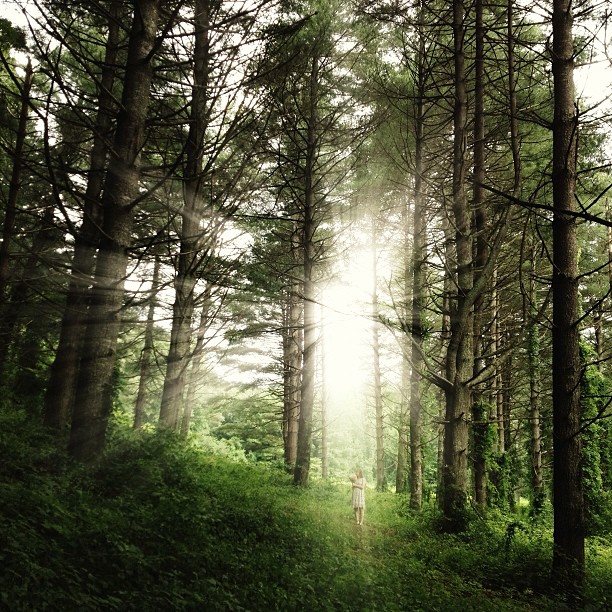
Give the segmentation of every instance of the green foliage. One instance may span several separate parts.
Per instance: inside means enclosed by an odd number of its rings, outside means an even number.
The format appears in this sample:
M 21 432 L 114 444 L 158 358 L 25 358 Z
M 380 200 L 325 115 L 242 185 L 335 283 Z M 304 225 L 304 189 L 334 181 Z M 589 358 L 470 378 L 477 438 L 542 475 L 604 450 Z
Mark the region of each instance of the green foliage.
M 555 610 L 559 603 L 547 590 L 553 532 L 547 525 L 499 513 L 482 520 L 472 520 L 467 531 L 459 535 L 438 534 L 435 527 L 439 516 L 430 508 L 418 515 L 409 510 L 407 497 L 368 490 L 365 526 L 353 525 L 349 483 L 318 482 L 306 488 L 294 487 L 284 471 L 231 460 L 180 442 L 176 436 L 139 432 L 115 436 L 110 450 L 95 467 L 74 466 L 43 432 L 29 426 L 24 412 L 0 412 L 0 527 L 2 532 L 0 587 L 0 607 L 14 611 L 37 610 L 294 610 L 394 611 L 409 610 Z M 602 537 L 590 540 L 586 598 L 592 609 L 603 609 L 610 600 L 608 577 L 612 566 L 611 543 Z
M 273 461 L 283 459 L 283 447 L 282 434 L 278 416 L 282 409 L 277 405 L 278 401 L 272 396 L 262 393 L 255 395 L 249 392 L 240 394 L 237 391 L 235 396 L 231 398 L 218 398 L 216 403 L 221 414 L 220 423 L 215 427 L 211 427 L 211 436 L 219 440 L 233 441 L 242 448 L 246 455 L 256 460 Z
M 3 146 L 0 155 L 0 162 L 2 166 L 8 161 L 5 157 L 4 144 L 5 146 L 5 139 L 11 141 L 14 136 L 8 129 L 15 130 L 17 121 L 15 116 L 18 116 L 15 105 L 18 98 L 18 92 L 15 91 L 15 85 L 9 73 L 4 66 L 0 66 L 0 116 L 2 116 L 2 124 L 0 127 L 0 136 Z M 13 50 L 25 51 L 26 47 L 26 36 L 24 31 L 20 28 L 16 28 L 11 22 L 4 18 L 0 18 L 0 51 L 7 60 L 12 64 L 11 54 Z
M 604 495 L 604 486 L 602 464 L 602 444 L 605 440 L 606 429 L 602 423 L 601 417 L 605 409 L 605 400 L 608 395 L 606 380 L 598 369 L 588 362 L 595 359 L 594 350 L 583 343 L 581 347 L 581 356 L 584 366 L 580 395 L 582 421 L 585 427 L 582 436 L 582 463 L 583 481 L 587 528 L 591 532 L 598 533 L 601 527 L 605 529 L 605 512 L 609 505 L 609 496 Z M 608 529 L 612 526 L 612 522 L 607 522 Z
M 612 491 L 612 420 L 608 417 L 602 422 L 601 443 L 602 478 L 605 489 L 609 492 Z
M 0 18 L 0 48 L 5 53 L 11 49 L 22 50 L 26 50 L 26 38 L 25 33 L 22 28 L 15 27 L 11 22 L 4 18 Z
M 472 429 L 474 456 L 483 457 L 488 469 L 491 463 L 494 459 L 494 450 L 497 439 L 497 433 L 495 427 L 488 420 L 488 416 L 491 412 L 492 406 L 492 404 L 481 399 L 473 405 L 473 417 L 474 421 Z
M 509 450 L 501 453 L 492 453 L 488 465 L 490 468 L 490 476 L 488 484 L 488 495 L 490 504 L 495 507 L 506 510 L 510 509 L 514 509 L 515 502 L 514 491 L 520 480 L 520 461 L 516 449 L 511 447 Z

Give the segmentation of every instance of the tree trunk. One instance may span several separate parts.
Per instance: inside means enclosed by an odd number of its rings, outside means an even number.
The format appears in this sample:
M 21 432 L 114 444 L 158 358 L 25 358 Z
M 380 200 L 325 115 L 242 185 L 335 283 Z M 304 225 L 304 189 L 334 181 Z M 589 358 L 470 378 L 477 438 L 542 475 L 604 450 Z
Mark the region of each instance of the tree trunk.
M 502 374 L 502 411 L 504 423 L 504 429 L 505 433 L 503 453 L 508 454 L 513 452 L 512 447 L 516 439 L 516 435 L 512 430 L 512 384 L 513 362 L 513 353 L 509 352 L 503 363 Z M 506 500 L 510 509 L 514 511 L 516 506 L 515 487 L 515 476 L 511 471 L 511 467 L 508 461 L 504 461 L 505 479 L 507 483 L 507 495 Z M 510 344 L 508 339 L 505 344 Z
M 96 266 L 75 403 L 69 447 L 72 456 L 82 461 L 93 461 L 102 453 L 105 443 L 108 420 L 112 407 L 113 391 L 113 374 L 117 357 L 116 352 L 128 259 L 128 250 L 131 244 L 134 218 L 134 203 L 137 199 L 140 174 L 140 155 L 145 139 L 145 128 L 152 75 L 151 61 L 154 55 L 160 7 L 160 0 L 142 0 L 134 5 L 134 14 L 131 28 L 122 100 L 122 110 L 118 119 L 112 155 L 103 192 L 104 226 Z
M 497 449 L 499 456 L 505 452 L 507 445 L 508 435 L 506 431 L 506 421 L 504 415 L 504 374 L 507 362 L 504 358 L 499 365 L 496 375 L 498 393 L 496 397 L 495 408 L 495 417 L 497 424 Z M 499 334 L 500 339 L 498 344 L 500 352 L 505 349 L 500 329 Z
M 512 405 L 512 385 L 513 353 L 510 351 L 503 362 L 501 383 L 502 387 L 502 416 L 504 424 L 504 433 L 505 431 L 503 452 L 509 452 L 512 446 L 513 438 L 511 427 Z M 507 338 L 503 344 L 509 344 L 509 338 Z
M 472 239 L 470 231 L 470 213 L 465 191 L 467 99 L 465 76 L 464 37 L 464 20 L 465 12 L 462 0 L 454 0 L 453 9 L 455 88 L 453 152 L 453 213 L 457 261 L 457 290 L 450 314 L 451 335 L 446 358 L 446 378 L 449 384 L 446 389 L 446 407 L 443 478 L 443 511 L 446 529 L 450 531 L 462 530 L 465 525 L 465 510 L 467 498 L 468 417 L 471 406 L 471 393 L 468 384 L 473 374 L 473 304 L 467 299 L 473 290 Z
M 494 362 L 495 364 L 489 395 L 489 405 L 488 420 L 492 424 L 493 428 L 491 444 L 491 452 L 495 454 L 499 451 L 498 436 L 497 407 L 498 397 L 501 392 L 500 375 L 500 359 L 496 358 Z M 500 324 L 499 326 L 500 312 L 499 293 L 497 287 L 497 271 L 495 271 L 493 281 L 493 286 L 491 298 L 492 304 L 492 319 L 490 335 L 491 335 L 491 355 L 498 355 L 500 345 L 499 334 Z
M 21 186 L 21 179 L 23 164 L 23 151 L 26 138 L 30 103 L 30 93 L 33 73 L 30 60 L 28 60 L 23 86 L 21 92 L 21 105 L 13 158 L 13 163 L 2 229 L 2 240 L 0 244 L 0 304 L 3 308 L 0 312 L 0 371 L 5 379 L 7 372 L 6 363 L 13 337 L 13 333 L 16 314 L 12 305 L 7 286 L 10 275 L 10 266 L 11 252 L 14 236 L 14 228 L 17 215 L 17 203 Z
M 32 394 L 32 386 L 36 381 L 35 373 L 40 362 L 41 343 L 39 338 L 30 334 L 31 320 L 23 317 L 24 307 L 33 297 L 37 283 L 42 274 L 40 269 L 42 259 L 59 246 L 54 238 L 54 216 L 55 210 L 52 205 L 47 205 L 33 238 L 30 252 L 17 278 L 12 281 L 10 299 L 5 305 L 3 323 L 9 337 L 13 338 L 11 345 L 11 356 L 15 364 L 11 376 L 5 376 L 2 380 L 3 392 L 10 397 L 26 397 Z M 39 404 L 32 408 L 32 415 L 38 416 Z
M 541 445 L 540 407 L 541 403 L 540 397 L 541 389 L 540 356 L 540 346 L 536 304 L 535 279 L 535 255 L 533 247 L 531 253 L 531 277 L 529 281 L 529 291 L 528 302 L 524 308 L 525 313 L 524 317 L 527 323 L 527 353 L 530 389 L 530 430 L 532 502 L 535 509 L 540 508 L 543 501 L 542 450 Z
M 384 464 L 384 426 L 381 381 L 380 362 L 378 298 L 377 291 L 377 237 L 376 218 L 373 212 L 372 217 L 372 230 L 371 234 L 372 242 L 371 248 L 372 262 L 372 292 L 371 296 L 372 340 L 373 391 L 375 422 L 376 450 L 376 489 L 382 492 L 386 488 Z
M 410 383 L 411 373 L 410 362 L 408 357 L 410 349 L 411 340 L 409 335 L 406 334 L 403 340 L 402 372 L 401 377 L 401 393 L 400 408 L 398 428 L 398 442 L 395 493 L 403 493 L 407 487 L 408 449 L 408 418 L 410 402 Z
M 530 389 L 530 435 L 532 502 L 535 509 L 541 508 L 544 494 L 542 468 L 541 428 L 540 424 L 541 402 L 540 398 L 541 388 L 540 361 L 539 323 L 537 319 L 537 298 L 535 286 L 535 250 L 532 245 L 530 256 L 531 268 L 530 272 L 528 304 L 523 307 L 527 330 L 527 354 Z M 513 192 L 514 197 L 520 198 L 522 193 L 522 163 L 520 155 L 520 139 L 518 117 L 518 106 L 516 92 L 516 80 L 514 60 L 515 39 L 514 34 L 514 0 L 508 0 L 507 10 L 508 77 L 510 132 L 514 171 Z
M 437 500 L 439 508 L 443 510 L 444 504 L 444 443 L 446 427 L 445 423 L 446 419 L 446 391 L 441 388 L 439 418 L 437 460 Z M 442 309 L 441 342 L 442 346 L 450 344 L 451 332 L 450 311 L 451 313 L 451 297 L 454 290 L 454 280 L 447 269 L 444 275 L 443 305 Z M 448 219 L 443 219 L 444 239 L 444 260 L 451 262 L 455 257 L 455 248 L 453 232 L 451 225 Z M 444 363 L 445 355 L 440 357 L 440 363 Z M 441 371 L 441 375 L 445 376 L 445 371 Z
M 143 347 L 140 358 L 140 371 L 139 386 L 134 411 L 134 418 L 133 429 L 141 429 L 144 422 L 147 388 L 150 378 L 151 362 L 153 354 L 154 340 L 155 311 L 157 304 L 156 296 L 158 291 L 160 264 L 160 260 L 157 256 L 155 260 L 149 298 L 149 304 L 145 330 Z
M 323 479 L 328 479 L 329 475 L 329 454 L 328 431 L 328 406 L 329 402 L 328 379 L 326 372 L 326 356 L 325 343 L 326 331 L 325 318 L 322 305 L 321 310 L 322 313 L 321 318 L 321 336 L 320 340 L 321 352 L 321 411 L 321 475 Z
M 584 507 L 581 466 L 580 404 L 579 400 L 581 367 L 579 352 L 577 246 L 575 217 L 563 213 L 575 211 L 577 136 L 578 130 L 573 78 L 574 66 L 573 19 L 570 0 L 553 0 L 553 23 L 552 69 L 554 84 L 553 159 L 552 177 L 554 214 L 553 221 L 553 274 L 552 285 L 553 307 L 553 475 L 554 530 L 553 573 L 557 583 L 578 590 L 584 579 Z
M 475 272 L 482 274 L 489 256 L 485 194 L 483 186 L 485 178 L 485 128 L 484 105 L 484 41 L 483 0 L 475 0 L 476 16 L 476 40 L 474 114 L 474 170 L 473 201 L 476 237 L 475 244 Z M 472 408 L 472 424 L 473 445 L 472 452 L 474 491 L 474 502 L 483 509 L 487 502 L 487 477 L 486 462 L 488 430 L 487 413 L 482 391 L 479 387 L 473 389 Z M 483 352 L 482 322 L 484 318 L 485 300 L 482 292 L 474 303 L 474 360 L 476 374 L 485 367 Z
M 395 493 L 402 493 L 407 489 L 408 467 L 409 427 L 412 340 L 411 335 L 407 332 L 408 322 L 411 315 L 412 295 L 412 262 L 413 254 L 410 241 L 412 232 L 410 209 L 410 200 L 406 198 L 402 211 L 402 222 L 404 230 L 403 271 L 403 292 L 404 296 L 402 314 L 406 330 L 402 338 L 402 352 L 400 400 L 398 431 L 398 442 Z
M 312 280 L 312 259 L 311 264 L 305 266 L 306 279 L 304 285 L 304 340 L 302 374 L 302 380 L 300 396 L 299 420 L 297 442 L 297 451 L 294 478 L 296 484 L 307 485 L 309 480 L 314 402 L 315 390 L 316 352 L 316 327 L 314 282 Z M 312 258 L 312 245 L 308 249 L 307 259 Z
M 188 135 L 185 149 L 186 161 L 184 173 L 184 204 L 181 217 L 181 241 L 175 283 L 175 301 L 173 307 L 173 318 L 169 351 L 160 411 L 159 425 L 163 428 L 174 430 L 179 429 L 187 369 L 189 365 L 197 269 L 201 255 L 200 223 L 204 207 L 202 196 L 202 173 L 203 147 L 207 123 L 206 109 L 208 92 L 208 77 L 210 69 L 210 32 L 208 0 L 195 0 L 195 37 L 193 78 L 194 82 L 191 94 L 191 109 Z
M 298 298 L 301 292 L 301 284 L 297 281 L 293 281 L 293 284 L 287 295 L 285 306 L 285 323 L 283 333 L 284 400 L 283 419 L 284 460 L 287 467 L 294 469 L 297 455 L 297 450 L 300 404 L 303 345 L 303 307 Z
M 303 322 L 304 326 L 301 392 L 297 452 L 294 480 L 296 484 L 308 485 L 311 454 L 312 423 L 315 392 L 316 353 L 316 313 L 315 309 L 316 291 L 314 280 L 314 274 L 316 254 L 314 241 L 315 227 L 315 180 L 314 173 L 316 150 L 316 138 L 315 133 L 317 117 L 316 108 L 319 84 L 319 58 L 315 55 L 312 59 L 310 78 L 309 103 L 306 143 L 302 245 L 304 282 L 303 287 L 304 293 Z
M 425 208 L 423 185 L 424 112 L 423 105 L 425 94 L 425 79 L 424 70 L 425 54 L 424 37 L 420 36 L 417 64 L 418 76 L 418 92 L 415 115 L 415 141 L 414 206 L 412 230 L 413 253 L 412 262 L 411 347 L 410 420 L 410 507 L 418 511 L 422 508 L 423 486 L 423 454 L 421 438 L 422 434 L 422 377 L 421 372 L 423 368 L 423 320 L 425 312 L 426 257 L 427 259 Z
M 31 62 L 28 58 L 23 85 L 21 91 L 21 106 L 13 156 L 13 163 L 8 195 L 5 208 L 2 232 L 2 240 L 0 244 L 0 304 L 6 302 L 6 288 L 10 273 L 10 255 L 17 212 L 17 202 L 21 185 L 21 179 L 23 164 L 23 151 L 27 134 L 27 126 L 29 117 L 30 99 L 30 94 L 33 72 Z M 10 342 L 10 338 L 2 337 L 2 343 L 7 346 Z M 1 351 L 6 355 L 6 350 Z
M 84 204 L 83 221 L 75 239 L 75 247 L 70 279 L 55 358 L 50 368 L 50 375 L 44 402 L 44 421 L 46 426 L 57 429 L 67 428 L 70 423 L 76 390 L 79 365 L 83 349 L 83 340 L 85 331 L 87 303 L 95 265 L 95 255 L 99 244 L 102 221 L 102 209 L 100 201 L 108 155 L 108 147 L 115 109 L 114 98 L 112 94 L 119 44 L 119 2 L 113 2 L 110 10 L 106 48 L 98 96 L 98 111 L 96 116 Z
M 188 437 L 195 403 L 196 393 L 201 373 L 201 366 L 206 338 L 206 333 L 210 326 L 211 321 L 210 316 L 210 309 L 211 303 L 210 296 L 212 289 L 211 285 L 207 289 L 205 300 L 200 315 L 200 319 L 189 374 L 189 380 L 181 418 L 180 432 L 181 438 L 186 440 Z

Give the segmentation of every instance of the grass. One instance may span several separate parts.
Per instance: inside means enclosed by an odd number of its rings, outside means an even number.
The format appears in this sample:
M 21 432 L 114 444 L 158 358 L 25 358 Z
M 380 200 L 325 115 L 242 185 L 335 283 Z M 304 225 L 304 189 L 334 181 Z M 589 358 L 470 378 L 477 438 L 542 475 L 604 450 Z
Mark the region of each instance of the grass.
M 550 529 L 526 522 L 508 537 L 509 518 L 500 515 L 474 521 L 468 533 L 454 537 L 437 533 L 434 510 L 411 514 L 401 496 L 369 490 L 365 525 L 353 525 L 349 483 L 315 483 L 305 490 L 292 485 L 290 477 L 281 470 L 231 461 L 156 435 L 137 436 L 115 446 L 97 467 L 86 469 L 72 464 L 38 432 L 24 442 L 23 430 L 7 427 L 0 427 L 0 451 L 3 462 L 0 474 L 0 607 L 12 611 L 63 610 L 121 610 L 284 611 L 293 610 L 376 611 L 557 610 L 562 604 L 547 587 L 551 540 Z M 590 542 L 585 609 L 604 610 L 610 602 L 608 580 L 612 566 L 611 542 L 601 538 Z

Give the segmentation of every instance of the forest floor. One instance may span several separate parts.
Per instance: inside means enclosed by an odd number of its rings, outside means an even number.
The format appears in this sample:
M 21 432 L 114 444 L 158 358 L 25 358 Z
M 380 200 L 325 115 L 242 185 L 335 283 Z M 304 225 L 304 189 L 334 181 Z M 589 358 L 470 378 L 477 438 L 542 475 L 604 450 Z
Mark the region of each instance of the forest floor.
M 550 516 L 535 523 L 526 518 L 495 513 L 472 520 L 465 534 L 448 536 L 437 531 L 435 509 L 428 507 L 418 514 L 408 511 L 405 496 L 368 490 L 365 524 L 355 525 L 350 502 L 350 482 L 315 482 L 306 489 L 294 486 L 282 470 L 224 458 L 158 435 L 129 436 L 114 445 L 96 467 L 76 466 L 40 432 L 24 433 L 23 424 L 0 417 L 0 607 L 11 612 L 62 611 L 262 611 L 383 611 L 550 611 L 577 608 L 563 605 L 562 594 L 551 591 L 548 580 L 551 551 Z M 610 536 L 589 539 L 586 585 L 582 610 L 612 610 L 612 545 Z

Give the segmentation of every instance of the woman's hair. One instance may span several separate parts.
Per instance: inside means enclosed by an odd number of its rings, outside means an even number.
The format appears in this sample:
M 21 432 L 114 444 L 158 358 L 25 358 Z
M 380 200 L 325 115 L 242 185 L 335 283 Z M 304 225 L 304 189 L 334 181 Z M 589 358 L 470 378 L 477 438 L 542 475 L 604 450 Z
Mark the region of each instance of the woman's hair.
M 363 478 L 363 472 L 360 468 L 356 470 L 356 476 L 359 478 Z

